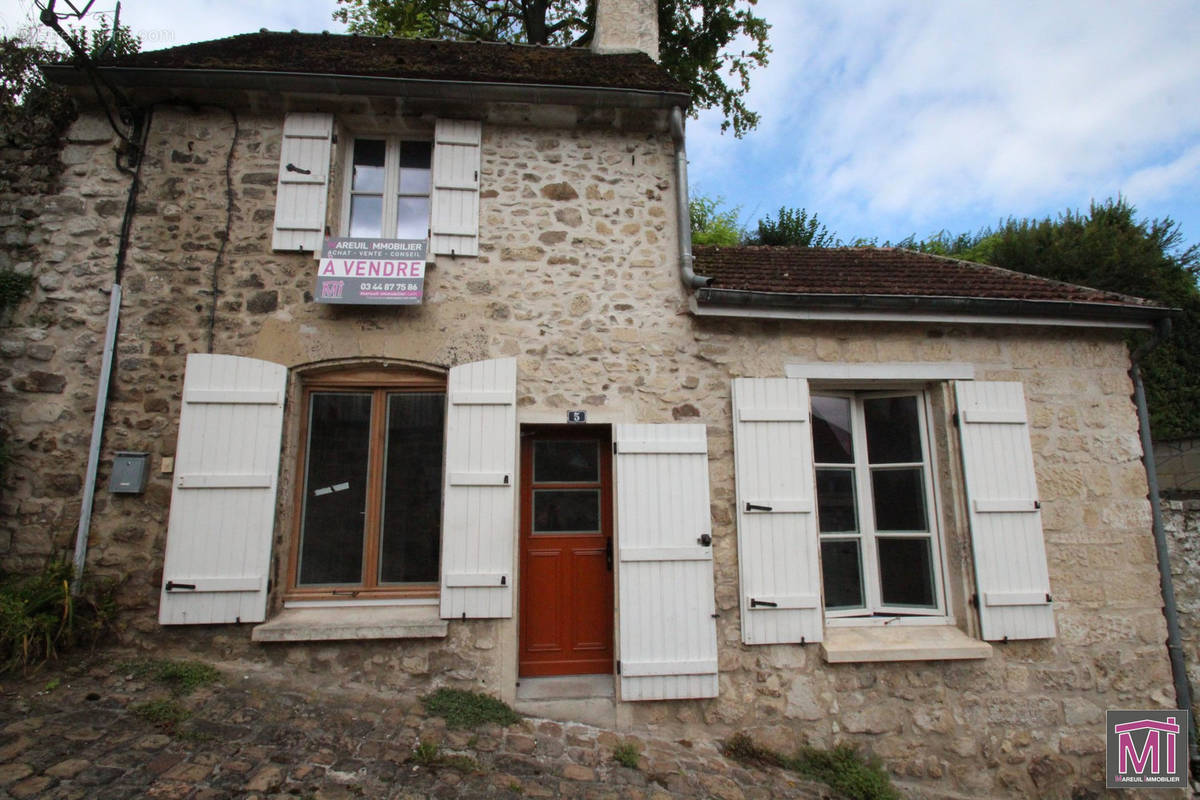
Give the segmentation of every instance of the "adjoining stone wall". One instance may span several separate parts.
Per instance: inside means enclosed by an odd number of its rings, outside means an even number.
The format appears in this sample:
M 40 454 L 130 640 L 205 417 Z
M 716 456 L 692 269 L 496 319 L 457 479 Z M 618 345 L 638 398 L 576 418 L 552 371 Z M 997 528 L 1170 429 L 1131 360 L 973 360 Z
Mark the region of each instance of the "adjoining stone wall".
M 326 306 L 312 303 L 313 258 L 269 250 L 282 112 L 180 108 L 155 109 L 128 263 L 115 379 L 99 485 L 105 488 L 113 450 L 151 452 L 151 483 L 144 496 L 98 494 L 88 570 L 123 577 L 124 637 L 148 647 L 180 646 L 221 656 L 236 655 L 300 674 L 310 684 L 367 682 L 403 687 L 452 682 L 512 697 L 515 674 L 515 620 L 451 622 L 448 640 L 251 646 L 246 625 L 164 629 L 155 620 L 171 482 L 159 467 L 174 451 L 185 355 L 208 348 L 214 268 L 218 285 L 213 350 L 296 366 L 354 358 L 407 360 L 447 367 L 484 358 L 514 356 L 518 361 L 518 414 L 521 424 L 563 422 L 566 409 L 588 409 L 590 423 L 700 421 L 708 428 L 721 692 L 713 701 L 630 704 L 633 722 L 710 736 L 745 730 L 778 747 L 851 741 L 884 758 L 897 774 L 974 796 L 1061 796 L 1102 786 L 1104 709 L 1171 706 L 1173 697 L 1126 353 L 1120 331 L 930 324 L 854 324 L 702 319 L 691 316 L 677 272 L 671 138 L 659 127 L 576 126 L 566 114 L 558 128 L 530 125 L 512 110 L 484 123 L 479 258 L 441 258 L 429 271 L 424 305 L 400 308 Z M 1029 405 L 1058 632 L 1053 640 L 999 644 L 985 661 L 826 665 L 817 646 L 744 647 L 740 633 L 729 381 L 738 376 L 782 376 L 787 362 L 970 362 L 979 379 L 1023 381 Z M 28 568 L 69 543 L 78 512 L 78 475 L 82 477 L 116 237 L 128 178 L 112 167 L 112 145 L 75 132 L 59 194 L 47 201 L 41 223 L 61 257 L 42 266 L 52 285 L 19 310 L 13 336 L 38 337 L 53 350 L 37 372 L 55 376 L 46 392 L 32 362 L 14 361 L 0 405 L 17 423 L 18 457 L 6 496 L 20 513 L 3 521 L 12 542 L 0 551 L 5 567 Z M 969 594 L 972 573 L 953 432 L 941 401 L 935 419 L 950 589 L 960 604 Z M 279 587 L 292 539 L 299 415 L 288 404 L 272 582 Z M 77 204 L 69 218 L 56 217 L 58 204 Z M 230 236 L 222 258 L 217 255 L 228 221 Z M 230 207 L 225 177 L 227 163 L 233 179 Z M 960 628 L 973 615 L 959 606 Z
M 1162 500 L 1161 507 L 1170 553 L 1172 579 L 1179 615 L 1185 662 L 1193 693 L 1193 709 L 1198 705 L 1196 692 L 1200 690 L 1200 492 L 1193 492 L 1183 496 Z

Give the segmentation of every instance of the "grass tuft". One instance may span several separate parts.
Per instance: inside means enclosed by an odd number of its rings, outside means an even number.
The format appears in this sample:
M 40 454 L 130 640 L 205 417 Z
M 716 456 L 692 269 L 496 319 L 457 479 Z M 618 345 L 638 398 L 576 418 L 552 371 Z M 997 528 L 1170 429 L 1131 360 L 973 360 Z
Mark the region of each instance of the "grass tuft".
M 459 729 L 474 728 L 485 723 L 495 723 L 505 727 L 520 722 L 521 717 L 510 707 L 498 699 L 479 693 L 462 690 L 443 688 L 421 698 L 427 713 L 445 719 L 448 727 Z
M 864 759 L 855 748 L 842 744 L 829 750 L 805 746 L 800 747 L 793 756 L 785 756 L 755 743 L 748 735 L 738 733 L 725 742 L 722 752 L 728 757 L 746 764 L 780 767 L 825 783 L 852 800 L 901 800 L 902 797 L 892 784 L 887 773 L 877 761 Z
M 149 701 L 132 706 L 131 710 L 140 717 L 150 722 L 168 729 L 171 729 L 191 716 L 191 712 L 173 699 L 160 699 Z
M 619 744 L 613 749 L 613 760 L 623 766 L 632 769 L 637 769 L 640 758 L 640 749 L 636 743 L 627 741 Z
M 211 665 L 197 661 L 178 661 L 145 659 L 136 661 L 124 662 L 118 666 L 121 671 L 130 673 L 136 678 L 153 680 L 166 686 L 177 697 L 187 696 L 199 688 L 217 682 L 221 674 Z

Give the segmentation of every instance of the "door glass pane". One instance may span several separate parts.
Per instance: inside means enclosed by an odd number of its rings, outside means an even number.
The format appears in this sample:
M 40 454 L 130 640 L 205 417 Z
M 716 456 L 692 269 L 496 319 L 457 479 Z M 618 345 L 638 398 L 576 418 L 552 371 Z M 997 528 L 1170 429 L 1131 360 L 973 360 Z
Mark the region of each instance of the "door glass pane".
M 934 597 L 931 543 L 927 537 L 914 538 L 881 538 L 877 539 L 880 570 L 881 593 L 883 605 L 935 607 Z
M 862 583 L 862 572 L 858 540 L 822 540 L 821 545 L 822 570 L 825 605 L 827 609 L 846 608 L 857 608 L 864 606 Z
M 432 142 L 426 141 L 403 141 L 401 148 L 400 175 L 399 192 L 403 194 L 429 194 L 431 183 L 431 170 Z
M 928 531 L 922 468 L 915 468 L 875 469 L 871 473 L 873 499 L 877 531 Z
M 368 459 L 370 442 L 371 394 L 318 392 L 311 395 L 310 402 L 306 473 L 298 577 L 298 585 L 361 583 Z
M 400 196 L 397 202 L 397 226 L 395 238 L 400 239 L 414 239 L 425 240 L 428 235 L 430 216 L 430 200 L 429 196 L 413 197 Z
M 823 533 L 830 532 L 850 532 L 858 530 L 853 471 L 845 469 L 816 469 L 819 532 Z
M 822 396 L 813 396 L 811 400 L 812 416 L 812 431 L 815 463 L 852 463 L 853 455 L 849 398 Z
M 599 481 L 599 454 L 598 443 L 594 441 L 577 441 L 543 440 L 534 442 L 534 481 L 538 483 L 575 483 Z
M 379 583 L 416 582 L 436 582 L 439 574 L 440 531 L 445 394 L 438 392 L 424 393 L 397 393 L 388 396 L 387 436 L 385 446 L 382 522 L 379 575 Z
M 533 490 L 533 533 L 600 533 L 600 490 Z
M 863 405 L 867 435 L 868 455 L 870 464 L 911 463 L 923 461 L 919 426 L 917 397 L 912 396 L 872 398 L 864 400 Z
M 354 143 L 352 184 L 351 191 L 379 193 L 383 193 L 385 167 L 386 145 L 385 140 L 356 139 Z
M 354 195 L 351 199 L 350 224 L 350 237 L 380 238 L 382 234 L 382 196 Z

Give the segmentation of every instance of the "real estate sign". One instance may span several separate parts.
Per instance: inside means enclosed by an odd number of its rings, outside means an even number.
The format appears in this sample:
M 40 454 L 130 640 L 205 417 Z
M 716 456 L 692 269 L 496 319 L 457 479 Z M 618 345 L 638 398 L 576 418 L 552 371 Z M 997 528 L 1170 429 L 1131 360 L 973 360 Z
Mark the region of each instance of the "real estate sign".
M 322 303 L 363 304 L 418 304 L 422 302 L 427 248 L 427 240 L 400 240 L 332 237 L 325 239 L 317 271 L 316 301 Z

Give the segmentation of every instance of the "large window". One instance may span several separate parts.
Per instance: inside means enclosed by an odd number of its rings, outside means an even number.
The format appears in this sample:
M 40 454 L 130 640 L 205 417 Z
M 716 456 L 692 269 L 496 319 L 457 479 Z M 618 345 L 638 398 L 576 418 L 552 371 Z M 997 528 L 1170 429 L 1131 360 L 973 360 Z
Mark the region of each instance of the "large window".
M 411 371 L 367 370 L 319 376 L 306 381 L 302 400 L 305 417 L 300 464 L 302 480 L 297 537 L 291 573 L 293 594 L 341 596 L 427 594 L 436 592 L 439 573 L 440 528 L 446 387 L 442 377 Z
M 928 431 L 926 399 L 923 393 L 875 392 L 812 394 L 812 428 L 824 606 L 828 617 L 924 615 L 944 614 L 944 607 Z
M 430 219 L 431 170 L 433 146 L 431 141 L 412 140 L 395 137 L 355 137 L 349 150 L 348 178 L 343 230 L 349 237 L 399 239 L 428 239 Z

